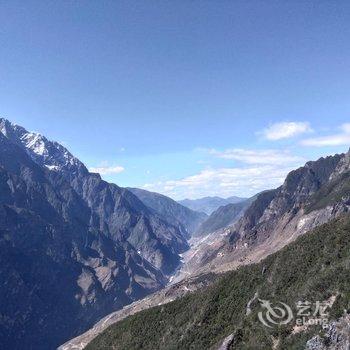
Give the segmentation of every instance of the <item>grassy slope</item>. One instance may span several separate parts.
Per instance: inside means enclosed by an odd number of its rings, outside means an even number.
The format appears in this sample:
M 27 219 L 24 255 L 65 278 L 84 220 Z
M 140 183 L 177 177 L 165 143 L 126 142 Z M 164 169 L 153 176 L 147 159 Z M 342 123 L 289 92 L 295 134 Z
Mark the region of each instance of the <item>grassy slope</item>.
M 282 301 L 292 305 L 303 298 L 310 301 L 325 300 L 331 295 L 339 294 L 331 312 L 333 318 L 340 317 L 342 310 L 350 308 L 350 232 L 350 218 L 347 216 L 328 223 L 301 237 L 295 242 L 256 265 L 246 266 L 224 275 L 217 283 L 205 290 L 188 295 L 169 304 L 146 310 L 113 325 L 88 345 L 87 349 L 202 349 L 210 349 L 231 333 L 235 333 L 234 349 L 272 349 L 272 336 L 280 341 L 279 349 L 304 349 L 306 340 L 320 330 L 315 328 L 295 336 L 291 335 L 291 326 L 286 326 L 279 329 L 270 330 L 261 325 L 257 318 L 257 313 L 260 309 L 256 303 L 252 305 L 253 312 L 245 317 L 246 305 L 257 290 L 260 298 L 272 301 Z

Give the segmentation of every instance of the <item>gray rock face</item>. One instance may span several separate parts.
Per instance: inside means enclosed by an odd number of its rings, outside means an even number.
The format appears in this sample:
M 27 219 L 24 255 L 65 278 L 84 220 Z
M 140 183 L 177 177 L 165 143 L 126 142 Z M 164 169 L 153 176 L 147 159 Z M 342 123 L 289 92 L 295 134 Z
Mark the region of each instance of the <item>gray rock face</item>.
M 218 277 L 212 274 L 207 275 L 190 278 L 178 284 L 168 286 L 144 298 L 126 306 L 122 309 L 110 314 L 99 321 L 90 329 L 86 332 L 60 346 L 57 350 L 83 350 L 93 339 L 104 331 L 113 324 L 120 321 L 129 316 L 147 309 L 168 303 L 173 301 L 197 290 L 206 288 L 214 282 Z
M 186 259 L 182 269 L 184 273 L 180 274 L 199 273 L 209 271 L 216 271 L 220 272 L 234 269 L 241 265 L 257 262 L 268 255 L 277 251 L 306 232 L 350 210 L 350 153 L 322 158 L 313 162 L 309 162 L 303 167 L 289 173 L 283 185 L 274 190 L 266 191 L 258 195 L 256 199 L 245 211 L 242 217 L 235 223 L 209 234 L 197 242 L 193 243 L 192 253 L 185 252 Z
M 233 342 L 234 338 L 234 334 L 230 334 L 232 335 L 227 336 L 222 342 L 216 350 L 229 350 L 231 345 Z
M 325 330 L 325 334 L 322 336 L 318 335 L 314 337 L 307 341 L 306 345 L 305 350 L 350 350 L 350 315 L 345 315 L 339 319 L 330 323 Z
M 207 215 L 201 212 L 197 212 L 186 207 L 173 200 L 170 198 L 160 194 L 136 188 L 127 188 L 134 194 L 148 207 L 154 210 L 155 213 L 160 216 L 166 221 L 175 226 L 180 228 L 182 233 L 186 238 L 190 238 L 191 236 L 197 229 L 202 222 L 206 220 Z
M 94 226 L 115 241 L 129 241 L 140 253 L 145 258 L 166 274 L 171 273 L 179 263 L 178 253 L 185 251 L 188 247 L 187 242 L 177 227 L 171 225 L 152 212 L 135 196 L 130 192 L 115 185 L 104 182 L 98 174 L 89 173 L 85 166 L 67 150 L 58 143 L 47 140 L 44 136 L 28 132 L 22 127 L 15 125 L 4 119 L 0 119 L 0 128 L 9 140 L 23 149 L 35 163 L 50 170 L 48 174 L 52 183 L 66 181 L 91 210 L 89 224 Z
M 231 238 L 237 235 L 243 239 L 249 244 L 258 241 L 264 240 L 266 237 L 283 217 L 287 216 L 291 219 L 303 210 L 307 205 L 312 195 L 318 191 L 324 186 L 333 178 L 338 176 L 350 169 L 343 167 L 341 173 L 338 168 L 348 155 L 342 154 L 319 159 L 313 162 L 309 162 L 303 167 L 289 173 L 283 185 L 275 190 L 265 192 L 258 196 L 256 200 L 237 223 L 232 231 Z
M 4 349 L 51 349 L 85 330 L 101 317 L 162 287 L 167 282 L 167 277 L 179 264 L 179 254 L 188 248 L 187 242 L 178 227 L 171 225 L 147 207 L 131 192 L 102 180 L 99 175 L 89 173 L 85 166 L 62 146 L 40 135 L 31 133 L 20 127 L 0 118 L 0 275 L 1 279 L 0 298 L 0 343 Z

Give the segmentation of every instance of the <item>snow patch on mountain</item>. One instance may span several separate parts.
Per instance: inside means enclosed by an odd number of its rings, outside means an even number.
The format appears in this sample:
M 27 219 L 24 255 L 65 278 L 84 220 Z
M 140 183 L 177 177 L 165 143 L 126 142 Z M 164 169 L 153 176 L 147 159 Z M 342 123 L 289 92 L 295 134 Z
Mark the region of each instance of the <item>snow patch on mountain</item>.
M 48 152 L 46 146 L 45 148 L 45 143 L 41 135 L 40 134 L 32 133 L 26 133 L 20 138 L 22 142 L 26 145 L 26 147 L 30 149 L 35 153 L 41 156 L 47 155 Z
M 74 168 L 86 170 L 85 166 L 64 147 L 60 144 L 54 141 L 49 140 L 41 134 L 33 132 L 29 132 L 22 127 L 3 118 L 0 118 L 0 131 L 7 137 L 26 150 L 27 154 L 36 162 L 46 167 L 50 170 L 60 170 L 69 169 L 71 172 Z

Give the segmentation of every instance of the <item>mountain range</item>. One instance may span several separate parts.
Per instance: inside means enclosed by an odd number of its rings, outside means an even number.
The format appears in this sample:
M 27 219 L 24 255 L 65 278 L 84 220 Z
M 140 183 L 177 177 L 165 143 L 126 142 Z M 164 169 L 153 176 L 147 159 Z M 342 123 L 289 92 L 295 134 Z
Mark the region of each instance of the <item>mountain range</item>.
M 213 212 L 210 215 L 197 229 L 194 236 L 201 236 L 217 231 L 221 229 L 229 226 L 236 222 L 244 213 L 252 203 L 258 197 L 256 195 L 247 199 L 243 199 L 236 203 L 232 203 L 221 206 Z
M 197 199 L 188 199 L 180 200 L 179 203 L 189 208 L 198 212 L 202 212 L 208 215 L 212 214 L 216 210 L 220 207 L 225 205 L 238 203 L 247 199 L 235 196 L 232 196 L 227 198 L 223 198 L 216 196 L 213 197 L 205 197 Z
M 138 197 L 147 207 L 152 209 L 157 214 L 176 227 L 178 227 L 186 238 L 190 238 L 203 222 L 207 219 L 207 215 L 205 213 L 192 210 L 165 196 L 154 192 L 150 192 L 142 189 L 134 188 L 126 188 Z
M 32 133 L 4 119 L 0 119 L 0 254 L 1 263 L 0 272 L 2 282 L 0 304 L 0 342 L 5 348 L 50 349 L 84 330 L 106 314 L 163 287 L 180 262 L 180 254 L 189 248 L 186 237 L 204 217 L 183 207 L 178 217 L 167 217 L 147 206 L 131 191 L 103 181 L 99 174 L 90 173 L 84 165 L 59 143 L 50 141 L 40 134 Z M 186 215 L 193 216 L 193 224 Z M 177 211 L 182 208 L 176 202 Z
M 157 305 L 150 309 L 135 314 L 123 319 L 109 327 L 86 346 L 86 350 L 175 349 L 252 350 L 269 349 L 284 350 L 300 349 L 311 350 L 346 350 L 349 346 L 350 323 L 349 310 L 350 296 L 348 283 L 350 252 L 350 218 L 348 214 L 315 229 L 278 252 L 264 259 L 260 263 L 242 267 L 235 271 L 226 273 L 217 280 L 205 287 L 164 305 Z M 324 325 L 315 322 L 298 326 L 296 319 L 300 320 L 298 305 L 302 305 L 305 319 L 316 320 L 312 316 L 319 304 L 327 306 L 321 312 L 326 316 Z M 269 303 L 273 309 L 268 319 L 262 305 L 263 302 Z M 261 321 L 262 317 L 272 321 L 266 326 Z M 286 304 L 292 318 L 282 317 L 287 314 Z
M 350 330 L 348 288 L 349 262 L 347 245 L 350 237 L 349 219 L 350 205 L 350 149 L 347 153 L 321 158 L 289 173 L 282 185 L 276 189 L 263 192 L 257 195 L 237 221 L 225 227 L 221 227 L 192 242 L 190 250 L 181 255 L 184 259 L 175 283 L 171 288 L 171 298 L 157 293 L 151 301 L 141 302 L 111 323 L 107 329 L 101 328 L 89 334 L 87 349 L 127 349 L 131 345 L 137 349 L 142 342 L 142 348 L 175 349 L 187 348 L 200 349 L 293 349 L 324 350 L 347 349 Z M 264 328 L 257 318 L 259 308 L 258 297 L 276 302 L 285 301 L 293 306 L 299 300 L 309 299 L 316 303 L 322 301 L 330 303 L 330 324 L 323 330 L 319 327 L 300 327 L 290 324 L 271 330 Z M 196 275 L 201 281 L 211 279 L 210 286 L 192 286 L 190 282 Z M 73 341 L 64 346 L 62 350 L 72 349 Z M 142 335 L 142 339 L 138 337 L 145 324 L 149 325 Z M 135 308 L 144 311 L 133 316 Z M 84 335 L 78 341 L 85 340 Z M 218 212 L 224 211 L 225 205 Z
M 208 271 L 227 271 L 243 264 L 248 264 L 260 261 L 264 257 L 279 250 L 302 234 L 350 210 L 350 150 L 349 152 L 332 156 L 309 162 L 304 166 L 289 173 L 284 182 L 279 188 L 262 192 L 256 198 L 246 209 L 243 215 L 234 223 L 211 233 L 204 239 L 197 242 L 192 254 L 188 254 L 184 268 L 187 274 L 198 273 Z
M 332 317 L 335 326 L 345 320 L 338 310 L 347 308 L 345 276 L 348 272 L 347 242 L 349 233 L 350 187 L 350 152 L 319 159 L 291 172 L 280 187 L 265 191 L 249 199 L 209 197 L 201 200 L 178 202 L 159 194 L 135 188 L 122 188 L 103 180 L 99 174 L 89 172 L 85 165 L 60 144 L 0 118 L 0 273 L 2 284 L 0 291 L 0 344 L 5 349 L 53 349 L 90 328 L 100 319 L 108 315 L 89 339 L 102 332 L 87 348 L 122 349 L 138 348 L 151 349 L 193 348 L 248 349 L 260 344 L 271 349 L 271 338 L 276 349 L 285 349 L 294 344 L 321 344 L 328 337 L 314 332 L 301 332 L 302 340 L 289 336 L 294 331 L 288 328 L 277 334 L 265 332 L 256 325 L 257 305 L 255 295 L 284 298 L 294 302 L 298 293 L 305 294 L 308 287 L 317 292 L 327 291 L 323 298 L 334 296 L 338 308 Z M 87 343 L 80 337 L 67 342 L 61 349 L 73 349 Z M 252 317 L 246 317 L 247 304 L 252 311 Z M 331 272 L 339 272 L 338 279 L 331 279 Z M 309 283 L 303 279 L 303 275 L 313 276 Z M 132 317 L 127 317 L 138 310 L 145 311 Z M 113 319 L 118 323 L 105 330 Z M 166 305 L 144 310 L 162 304 Z

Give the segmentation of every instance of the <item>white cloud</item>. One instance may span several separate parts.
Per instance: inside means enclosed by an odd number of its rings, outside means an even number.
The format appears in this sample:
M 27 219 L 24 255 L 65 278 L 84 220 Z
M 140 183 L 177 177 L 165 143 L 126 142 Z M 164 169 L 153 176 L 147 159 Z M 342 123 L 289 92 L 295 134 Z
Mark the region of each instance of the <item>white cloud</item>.
M 257 150 L 237 149 L 229 149 L 222 151 L 210 150 L 209 152 L 214 155 L 220 158 L 237 160 L 249 164 L 281 164 L 300 163 L 303 159 L 297 156 L 291 155 L 288 151 L 284 150 L 275 150 L 269 149 Z
M 143 188 L 162 193 L 176 199 L 187 198 L 198 198 L 209 195 L 216 195 L 226 197 L 234 194 L 244 196 L 252 195 L 266 189 L 274 188 L 282 184 L 286 176 L 294 167 L 287 166 L 267 165 L 262 165 L 258 166 L 253 166 L 245 168 L 230 168 L 206 169 L 195 175 L 189 176 L 179 180 L 162 181 L 152 184 L 146 184 Z
M 276 123 L 271 125 L 257 134 L 261 134 L 268 140 L 275 141 L 277 140 L 289 138 L 312 131 L 309 122 L 282 122 Z
M 340 146 L 345 145 L 349 146 L 350 144 L 350 123 L 346 123 L 340 126 L 340 132 L 337 133 L 332 135 L 331 135 L 306 139 L 302 141 L 301 142 L 302 145 L 307 146 L 321 147 L 330 146 Z
M 344 132 L 347 134 L 350 134 L 350 123 L 346 123 L 342 125 L 341 128 L 343 131 Z
M 124 167 L 120 166 L 101 166 L 99 167 L 93 167 L 89 168 L 89 171 L 94 173 L 98 173 L 102 175 L 104 175 L 117 174 L 122 172 L 125 170 Z
M 292 170 L 305 163 L 305 159 L 292 155 L 288 150 L 278 150 L 264 149 L 260 150 L 242 149 L 237 148 L 220 151 L 213 149 L 201 149 L 201 151 L 216 157 L 229 160 L 236 160 L 244 163 L 233 167 L 224 166 L 219 168 L 207 168 L 194 175 L 189 176 L 176 180 L 159 181 L 155 183 L 149 183 L 142 186 L 146 189 L 153 191 L 162 193 L 175 199 L 190 198 L 197 198 L 216 195 L 226 197 L 234 195 L 245 196 L 249 196 L 267 189 L 275 188 L 282 184 L 287 174 Z

